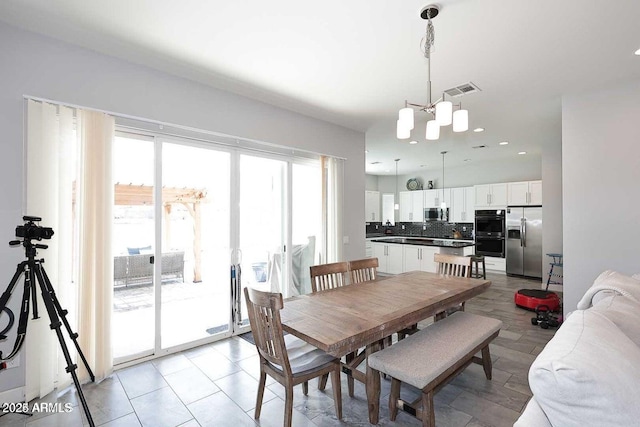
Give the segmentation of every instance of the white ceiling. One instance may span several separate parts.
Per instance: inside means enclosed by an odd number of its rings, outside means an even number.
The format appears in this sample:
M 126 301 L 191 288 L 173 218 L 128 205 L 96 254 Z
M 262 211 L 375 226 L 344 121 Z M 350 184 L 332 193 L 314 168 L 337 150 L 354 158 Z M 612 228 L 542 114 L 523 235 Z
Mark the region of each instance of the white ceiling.
M 328 0 L 318 3 L 295 0 L 247 0 L 227 1 L 187 0 L 111 0 L 107 1 L 65 0 L 3 0 L 0 4 L 0 19 L 14 25 L 289 109 L 367 133 L 367 173 L 395 174 L 394 158 L 400 158 L 400 174 L 417 172 L 422 167 L 437 169 L 441 162 L 440 152 L 447 149 L 447 166 L 516 156 L 522 150 L 539 159 L 543 143 L 559 144 L 561 135 L 561 96 L 640 79 L 640 57 L 633 54 L 640 46 L 640 0 L 613 0 L 598 3 L 579 0 L 439 0 L 440 15 L 434 19 L 435 47 L 430 68 L 435 101 L 441 91 L 472 80 L 483 91 L 458 98 L 469 111 L 470 127 L 485 127 L 484 133 L 453 134 L 449 128 L 443 129 L 440 141 L 425 142 L 423 130 L 417 132 L 419 144 L 411 146 L 395 137 L 396 112 L 407 100 L 414 103 L 426 103 L 426 63 L 418 47 L 427 23 L 418 16 L 429 0 Z M 470 148 L 478 144 L 488 146 L 480 151 Z M 497 146 L 506 139 L 510 145 Z

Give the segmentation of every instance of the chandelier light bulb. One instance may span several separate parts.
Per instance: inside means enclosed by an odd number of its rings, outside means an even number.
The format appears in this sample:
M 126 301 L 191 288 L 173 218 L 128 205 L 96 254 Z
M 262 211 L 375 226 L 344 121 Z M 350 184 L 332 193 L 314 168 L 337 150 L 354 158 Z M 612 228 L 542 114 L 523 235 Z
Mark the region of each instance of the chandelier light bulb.
M 453 132 L 464 132 L 468 130 L 468 110 L 461 110 L 463 109 L 453 112 Z
M 399 110 L 399 122 L 401 122 L 404 128 L 411 130 L 415 129 L 414 128 L 414 112 L 413 108 L 406 107 Z
M 440 131 L 440 127 L 436 120 L 431 120 L 427 122 L 426 127 L 426 139 L 429 140 L 437 140 L 439 139 Z
M 452 121 L 452 114 L 453 106 L 452 102 L 448 101 L 442 101 L 436 104 L 436 120 L 440 126 L 446 126 L 451 125 Z
M 410 138 L 410 129 L 406 127 L 405 127 L 404 123 L 402 123 L 400 119 L 397 122 L 397 138 L 400 139 L 406 139 Z

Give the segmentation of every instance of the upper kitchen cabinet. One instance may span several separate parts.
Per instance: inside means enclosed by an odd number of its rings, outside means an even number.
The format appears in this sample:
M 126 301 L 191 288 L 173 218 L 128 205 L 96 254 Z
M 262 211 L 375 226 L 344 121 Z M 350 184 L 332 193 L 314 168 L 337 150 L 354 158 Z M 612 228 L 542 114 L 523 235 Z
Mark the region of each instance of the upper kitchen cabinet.
M 377 191 L 365 191 L 365 222 L 380 222 L 380 193 Z
M 404 191 L 399 193 L 399 203 L 400 207 L 399 218 L 399 222 L 423 222 L 424 212 L 424 195 L 425 191 L 417 190 L 415 191 Z
M 542 205 L 542 181 L 529 181 L 527 182 L 513 182 L 507 184 L 508 198 L 508 205 Z
M 482 208 L 492 208 L 494 207 L 499 208 L 507 206 L 507 183 L 499 183 L 493 184 L 478 185 L 474 186 L 475 190 L 475 209 Z
M 424 208 L 440 208 L 442 202 L 443 194 L 443 189 L 433 189 L 429 190 L 424 190 Z M 451 194 L 450 189 L 444 189 L 444 200 L 448 207 L 451 203 Z
M 450 222 L 460 222 L 473 223 L 475 219 L 475 196 L 474 187 L 460 187 L 458 188 L 452 188 L 451 193 Z

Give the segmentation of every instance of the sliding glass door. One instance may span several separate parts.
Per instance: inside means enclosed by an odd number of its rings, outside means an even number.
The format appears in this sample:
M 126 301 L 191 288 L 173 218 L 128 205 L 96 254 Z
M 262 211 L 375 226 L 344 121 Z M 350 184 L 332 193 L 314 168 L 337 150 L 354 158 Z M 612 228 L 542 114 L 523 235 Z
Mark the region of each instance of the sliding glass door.
M 120 363 L 142 357 L 174 351 L 247 331 L 249 326 L 242 288 L 247 287 L 283 293 L 285 297 L 310 292 L 309 267 L 319 260 L 321 225 L 321 175 L 318 162 L 295 163 L 290 159 L 220 146 L 214 144 L 150 134 L 118 133 L 114 154 L 115 197 L 114 234 L 114 273 L 113 343 L 115 362 Z

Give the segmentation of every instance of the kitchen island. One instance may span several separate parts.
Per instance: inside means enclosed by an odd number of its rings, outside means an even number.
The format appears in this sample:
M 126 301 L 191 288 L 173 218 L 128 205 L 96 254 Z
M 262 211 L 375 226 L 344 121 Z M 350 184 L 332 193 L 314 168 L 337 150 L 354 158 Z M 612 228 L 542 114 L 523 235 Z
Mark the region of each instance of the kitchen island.
M 441 239 L 433 238 L 392 236 L 371 239 L 372 256 L 378 258 L 379 262 L 378 270 L 382 273 L 399 274 L 404 272 L 417 270 L 421 271 L 436 272 L 437 266 L 433 259 L 436 253 L 465 256 L 472 254 L 474 245 L 473 241 Z

